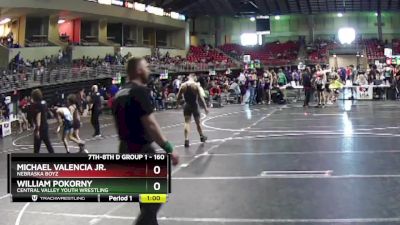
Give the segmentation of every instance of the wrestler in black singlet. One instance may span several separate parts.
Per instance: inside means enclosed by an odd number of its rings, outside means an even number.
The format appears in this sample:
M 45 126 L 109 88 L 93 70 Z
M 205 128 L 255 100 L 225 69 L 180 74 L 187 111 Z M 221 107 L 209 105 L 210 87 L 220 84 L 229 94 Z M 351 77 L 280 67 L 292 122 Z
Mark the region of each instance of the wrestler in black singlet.
M 184 111 L 184 115 L 185 117 L 189 117 L 193 115 L 194 118 L 199 118 L 200 116 L 199 103 L 198 105 L 199 92 L 198 88 L 195 83 L 185 83 L 187 84 L 183 84 L 186 86 L 183 95 L 185 100 Z

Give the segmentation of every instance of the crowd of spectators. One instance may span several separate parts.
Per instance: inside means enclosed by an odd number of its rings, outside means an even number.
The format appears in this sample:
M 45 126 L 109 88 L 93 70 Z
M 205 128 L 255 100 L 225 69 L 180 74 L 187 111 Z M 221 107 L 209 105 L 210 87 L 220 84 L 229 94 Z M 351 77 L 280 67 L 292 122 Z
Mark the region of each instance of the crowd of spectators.
M 20 47 L 18 43 L 14 43 L 14 35 L 12 31 L 10 31 L 7 35 L 0 37 L 0 45 L 8 48 L 18 48 Z
M 284 104 L 288 103 L 288 93 L 296 88 L 300 88 L 305 92 L 306 108 L 314 98 L 316 105 L 323 107 L 333 104 L 337 99 L 339 93 L 344 86 L 349 84 L 358 86 L 373 85 L 384 85 L 393 91 L 391 96 L 383 96 L 383 88 L 374 90 L 374 96 L 395 99 L 400 98 L 400 65 L 396 68 L 389 66 L 379 69 L 375 65 L 371 65 L 369 70 L 361 71 L 352 65 L 342 68 L 335 69 L 317 65 L 313 67 L 300 66 L 298 67 L 285 67 L 272 69 L 258 70 L 251 69 L 242 71 L 239 75 L 235 76 L 230 74 L 220 73 L 214 76 L 207 74 L 198 74 L 198 82 L 204 91 L 204 97 L 210 107 L 219 107 L 225 104 L 236 103 L 253 105 L 262 104 Z M 156 78 L 148 85 L 151 90 L 152 99 L 156 110 L 163 110 L 176 107 L 177 103 L 175 99 L 181 84 L 185 82 L 186 76 L 177 76 L 172 79 L 166 80 Z
M 242 71 L 239 76 L 227 73 L 217 73 L 215 76 L 207 74 L 197 74 L 197 80 L 199 85 L 204 91 L 204 98 L 210 107 L 220 107 L 226 104 L 232 103 L 243 104 L 271 104 L 271 102 L 279 103 L 279 98 L 284 96 L 279 96 L 279 93 L 273 94 L 272 90 L 279 90 L 280 86 L 286 85 L 292 81 L 300 82 L 298 70 L 293 68 L 288 67 L 286 68 L 266 70 L 265 72 L 252 69 Z M 170 108 L 174 108 L 178 103 L 175 102 L 179 89 L 180 85 L 185 82 L 186 77 L 182 75 L 168 80 L 156 78 L 150 82 L 149 87 L 151 91 L 152 100 L 157 110 L 164 110 Z
M 301 65 L 297 67 L 285 67 L 269 69 L 247 69 L 234 74 L 226 72 L 213 75 L 202 73 L 197 73 L 197 82 L 209 107 L 222 107 L 227 104 L 247 104 L 251 105 L 266 104 L 285 104 L 290 103 L 287 93 L 300 86 L 304 93 L 304 107 L 309 107 L 314 101 L 316 107 L 324 107 L 335 103 L 342 88 L 349 83 L 356 85 L 361 89 L 366 85 L 388 85 L 393 92 L 393 99 L 400 99 L 400 67 L 387 66 L 380 68 L 374 65 L 370 65 L 370 69 L 362 71 L 352 65 L 345 68 L 332 69 L 321 66 L 309 67 Z M 153 76 L 148 85 L 155 110 L 161 111 L 169 109 L 175 109 L 181 103 L 176 100 L 181 84 L 187 80 L 187 75 L 178 75 L 167 78 Z M 18 91 L 14 90 L 8 103 L 4 95 L 0 95 L 0 114 L 4 120 L 10 115 L 9 104 L 18 102 L 16 111 L 26 113 L 30 103 L 29 96 L 20 96 Z M 121 86 L 114 83 L 108 86 L 100 86 L 99 91 L 104 107 L 110 107 L 114 96 Z M 65 97 L 70 93 L 56 92 L 48 106 L 63 105 L 67 104 Z M 83 107 L 87 109 L 90 93 L 87 93 L 82 89 L 79 93 Z M 385 93 L 379 88 L 374 91 L 374 95 L 381 97 Z

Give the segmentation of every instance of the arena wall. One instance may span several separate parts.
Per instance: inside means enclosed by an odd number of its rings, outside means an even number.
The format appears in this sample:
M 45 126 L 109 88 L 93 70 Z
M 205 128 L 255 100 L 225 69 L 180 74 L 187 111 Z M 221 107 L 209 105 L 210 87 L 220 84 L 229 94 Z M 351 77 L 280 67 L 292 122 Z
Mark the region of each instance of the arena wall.
M 32 61 L 35 60 L 40 60 L 47 56 L 58 55 L 58 51 L 63 48 L 60 46 L 50 46 L 46 47 L 37 47 L 23 48 L 19 48 L 9 49 L 8 52 L 9 52 L 8 59 L 10 62 L 20 51 L 20 54 L 23 59 Z
M 363 12 L 359 13 L 345 13 L 343 17 L 339 18 L 336 14 L 332 14 L 311 15 L 314 22 L 314 37 L 329 38 L 337 36 L 338 29 L 342 27 L 352 27 L 356 29 L 357 34 L 361 34 L 363 38 L 378 38 L 377 24 L 377 19 L 374 12 Z M 271 34 L 264 37 L 264 42 L 295 40 L 298 40 L 299 36 L 305 36 L 307 41 L 311 40 L 309 25 L 311 16 L 297 15 L 285 15 L 280 17 L 280 21 L 271 16 Z M 247 18 L 242 18 L 222 17 L 222 31 L 221 40 L 217 41 L 222 44 L 227 43 L 236 43 L 240 44 L 240 35 L 247 32 L 254 33 L 256 29 L 256 24 Z M 218 18 L 207 16 L 199 17 L 190 22 L 190 31 L 194 33 L 196 37 L 192 37 L 192 40 L 196 40 L 196 44 L 200 44 L 205 43 L 215 45 L 215 20 Z M 384 24 L 383 29 L 383 38 L 389 40 L 400 36 L 400 13 L 383 12 L 382 19 Z

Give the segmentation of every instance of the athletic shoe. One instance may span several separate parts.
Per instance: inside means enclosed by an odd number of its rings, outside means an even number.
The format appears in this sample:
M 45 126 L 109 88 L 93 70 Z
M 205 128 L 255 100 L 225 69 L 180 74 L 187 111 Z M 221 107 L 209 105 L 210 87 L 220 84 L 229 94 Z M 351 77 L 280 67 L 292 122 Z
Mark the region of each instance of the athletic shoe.
M 95 134 L 94 133 L 93 138 L 99 138 L 103 136 L 100 134 Z
M 189 140 L 185 140 L 184 146 L 185 148 L 189 148 L 190 147 Z
M 203 143 L 205 143 L 208 138 L 208 137 L 203 135 L 203 136 L 200 137 L 200 141 Z

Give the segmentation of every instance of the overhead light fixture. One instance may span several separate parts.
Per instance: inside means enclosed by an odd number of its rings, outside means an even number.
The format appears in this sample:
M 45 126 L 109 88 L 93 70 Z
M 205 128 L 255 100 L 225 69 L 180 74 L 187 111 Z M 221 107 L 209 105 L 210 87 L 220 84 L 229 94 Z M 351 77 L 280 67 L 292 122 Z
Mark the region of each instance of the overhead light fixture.
M 107 5 L 111 5 L 112 3 L 112 1 L 110 0 L 98 0 L 99 5 L 100 4 Z
M 256 33 L 244 33 L 240 35 L 241 44 L 244 46 L 253 46 L 258 44 L 258 37 Z
M 155 15 L 162 16 L 164 15 L 164 10 L 162 8 L 156 7 L 149 5 L 148 4 L 146 8 L 145 8 L 147 12 Z
M 121 0 L 112 0 L 112 5 L 121 6 L 121 7 L 124 6 L 124 2 Z
M 180 17 L 179 13 L 175 12 L 170 12 L 170 17 L 174 19 L 179 19 L 179 15 Z
M 65 21 L 64 19 L 59 19 L 58 22 L 58 24 L 62 24 L 66 22 Z
M 0 25 L 3 25 L 8 23 L 12 20 L 9 18 L 3 18 L 5 19 L 0 20 Z
M 343 17 L 343 13 L 340 13 L 340 12 L 336 15 L 339 17 Z
M 254 22 L 256 20 L 255 17 L 250 17 L 250 21 Z
M 361 58 L 365 57 L 363 56 L 365 55 L 361 55 Z
M 186 16 L 181 14 L 179 16 L 179 20 L 185 21 L 186 20 Z
M 335 54 L 332 56 L 335 58 L 338 56 Z
M 338 37 L 341 44 L 350 44 L 354 41 L 356 36 L 356 32 L 355 32 L 354 28 L 344 27 L 345 28 L 340 28 L 338 32 Z
M 375 12 L 375 16 L 378 16 L 378 14 L 379 13 Z
M 141 3 L 135 2 L 134 3 L 134 9 L 138 11 L 145 11 L 146 9 L 146 5 Z
M 275 20 L 280 20 L 280 16 L 278 15 L 276 15 L 275 18 Z

